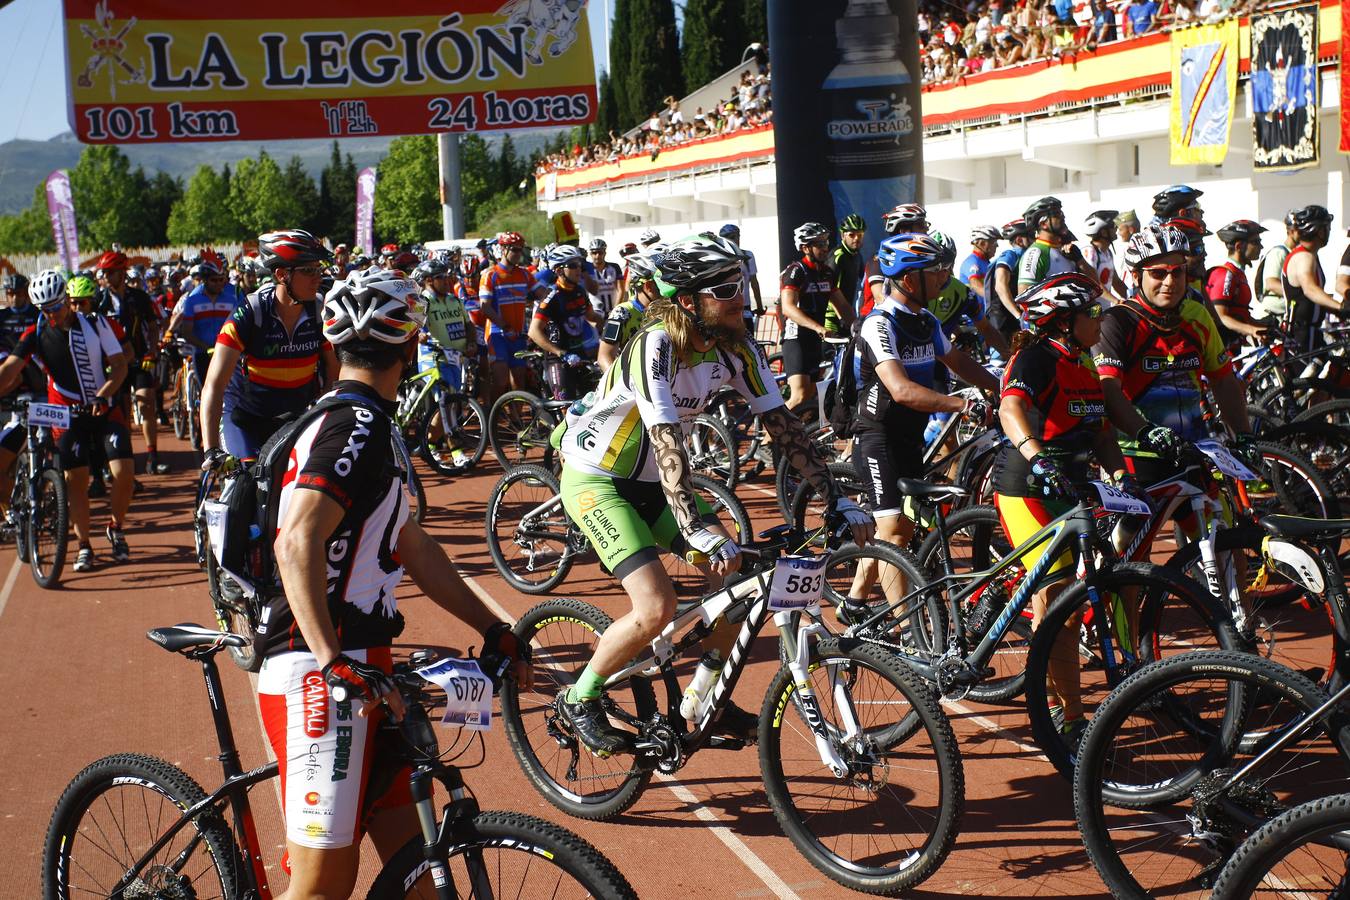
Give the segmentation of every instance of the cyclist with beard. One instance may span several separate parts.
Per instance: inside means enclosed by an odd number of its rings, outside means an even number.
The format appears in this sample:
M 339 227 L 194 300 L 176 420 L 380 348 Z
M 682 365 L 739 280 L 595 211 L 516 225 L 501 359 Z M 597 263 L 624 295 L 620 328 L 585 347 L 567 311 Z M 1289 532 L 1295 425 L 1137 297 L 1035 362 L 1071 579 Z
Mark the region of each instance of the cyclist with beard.
M 659 547 L 681 553 L 690 548 L 707 556 L 710 577 L 718 581 L 739 569 L 740 548 L 692 489 L 682 423 L 698 415 L 721 387 L 730 386 L 743 395 L 786 459 L 852 527 L 854 539 L 861 545 L 871 538 L 871 517 L 839 492 L 798 420 L 786 410 L 761 347 L 745 334 L 742 312 L 743 256 L 735 245 L 718 236 L 703 234 L 681 240 L 651 257 L 663 298 L 648 309 L 646 326 L 624 349 L 601 383 L 596 402 L 583 412 L 568 414 L 559 445 L 562 457 L 561 494 L 565 509 L 593 544 L 604 567 L 620 581 L 633 606 L 603 633 L 595 652 L 576 684 L 560 693 L 556 702 L 564 722 L 595 755 L 603 757 L 629 749 L 632 735 L 611 725 L 600 699 L 603 683 L 671 620 L 677 603 L 674 588 L 659 558 Z M 717 726 L 726 733 L 752 738 L 759 717 L 733 707 L 724 711 Z M 735 641 L 735 629 L 722 626 L 704 642 L 710 652 L 725 652 Z

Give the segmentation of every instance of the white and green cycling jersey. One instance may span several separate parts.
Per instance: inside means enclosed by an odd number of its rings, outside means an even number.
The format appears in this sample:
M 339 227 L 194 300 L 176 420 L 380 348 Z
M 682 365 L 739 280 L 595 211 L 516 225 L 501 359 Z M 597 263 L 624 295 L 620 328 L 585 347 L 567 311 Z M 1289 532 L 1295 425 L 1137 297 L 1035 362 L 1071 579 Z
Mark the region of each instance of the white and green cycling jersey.
M 1020 260 L 1017 278 L 1017 289 L 1019 293 L 1053 275 L 1076 271 L 1077 265 L 1057 248 L 1041 240 L 1036 240 L 1026 249 Z
M 579 415 L 570 411 L 559 447 L 566 465 L 578 472 L 627 479 L 658 482 L 658 472 L 646 430 L 656 424 L 683 424 L 706 410 L 719 389 L 729 385 L 745 397 L 753 414 L 761 414 L 784 404 L 761 346 L 749 340 L 731 350 L 716 348 L 696 355 L 688 362 L 679 361 L 663 322 L 651 322 L 628 343 L 596 392 L 596 402 Z

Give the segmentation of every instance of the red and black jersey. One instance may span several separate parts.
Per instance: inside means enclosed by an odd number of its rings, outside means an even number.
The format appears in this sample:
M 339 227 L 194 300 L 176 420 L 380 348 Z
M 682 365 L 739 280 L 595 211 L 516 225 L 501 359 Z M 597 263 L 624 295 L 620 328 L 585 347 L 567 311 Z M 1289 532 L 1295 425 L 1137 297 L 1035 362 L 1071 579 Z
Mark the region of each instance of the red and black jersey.
M 1069 348 L 1055 340 L 1044 337 L 1013 355 L 1004 375 L 1001 397 L 1017 396 L 1026 402 L 1031 433 L 1040 440 L 1048 454 L 1060 460 L 1074 480 L 1086 480 L 1088 454 L 1106 421 L 1106 406 L 1096 367 L 1086 351 Z M 1027 477 L 1030 473 L 1029 464 L 1019 451 L 1005 445 L 995 471 L 995 487 L 998 492 L 1010 496 L 1028 496 Z
M 782 272 L 780 278 L 780 288 L 794 288 L 797 293 L 797 303 L 800 309 L 815 322 L 823 324 L 834 290 L 835 274 L 833 269 L 827 262 L 819 265 L 804 257 L 789 264 Z M 790 319 L 785 322 L 783 336 L 784 341 L 800 337 L 798 324 Z M 817 336 L 812 332 L 811 337 Z
M 1221 265 L 1210 269 L 1206 277 L 1206 294 L 1211 303 L 1226 315 L 1245 324 L 1251 324 L 1253 320 L 1251 314 L 1252 289 L 1244 272 L 1230 260 Z M 1227 328 L 1219 320 L 1218 324 L 1224 343 L 1230 345 L 1242 337 Z
M 160 315 L 149 295 L 140 289 L 127 287 L 120 297 L 107 288 L 101 288 L 94 297 L 92 307 L 95 312 L 119 323 L 136 359 L 144 358 L 157 350 Z

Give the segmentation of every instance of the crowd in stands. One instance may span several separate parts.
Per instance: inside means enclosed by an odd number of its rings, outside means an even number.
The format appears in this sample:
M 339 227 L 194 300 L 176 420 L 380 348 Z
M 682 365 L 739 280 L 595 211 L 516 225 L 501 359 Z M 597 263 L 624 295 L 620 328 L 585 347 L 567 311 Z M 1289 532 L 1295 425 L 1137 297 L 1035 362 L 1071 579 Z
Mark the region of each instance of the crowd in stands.
M 640 127 L 623 136 L 611 131 L 608 140 L 589 147 L 574 146 L 570 149 L 543 157 L 536 168 L 536 176 L 554 170 L 574 169 L 600 162 L 614 162 L 627 158 L 646 156 L 655 159 L 663 150 L 698 140 L 762 126 L 772 122 L 769 69 L 765 62 L 756 73 L 746 68 L 725 99 L 713 103 L 706 109 L 699 105 L 689 116 L 681 109 L 679 101 L 673 96 L 665 97 L 665 108 L 654 111 Z
M 970 75 L 1024 62 L 1051 59 L 1092 50 L 1100 45 L 1175 28 L 1252 14 L 1258 0 L 969 0 L 963 7 L 944 0 L 921 0 L 917 19 L 923 84 L 932 85 L 952 83 Z

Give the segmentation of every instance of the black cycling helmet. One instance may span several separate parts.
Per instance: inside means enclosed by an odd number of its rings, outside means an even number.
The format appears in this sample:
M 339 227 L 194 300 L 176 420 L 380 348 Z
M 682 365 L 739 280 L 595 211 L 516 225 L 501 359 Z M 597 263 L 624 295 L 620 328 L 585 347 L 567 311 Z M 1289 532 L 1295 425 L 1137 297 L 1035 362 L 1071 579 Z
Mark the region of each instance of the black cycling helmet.
M 1153 196 L 1152 209 L 1157 216 L 1164 220 L 1179 217 L 1182 213 L 1197 207 L 1199 198 L 1204 192 L 1198 189 L 1185 185 L 1171 185 Z
M 740 269 L 747 257 L 735 244 L 722 237 L 705 233 L 678 240 L 658 253 L 651 254 L 649 258 L 655 271 L 656 282 L 664 297 L 672 297 L 679 293 L 696 293 L 699 289 L 724 280 L 727 274 Z
M 413 269 L 411 276 L 414 281 L 421 284 L 431 279 L 446 275 L 450 271 L 446 260 L 439 258 L 432 258 L 422 262 Z
M 844 217 L 841 221 L 839 227 L 839 232 L 865 232 L 867 227 L 864 219 L 855 212 Z
M 21 274 L 15 273 L 6 277 L 3 282 L 3 289 L 10 292 L 17 292 L 28 287 L 29 283 L 29 279 Z
M 1267 230 L 1254 221 L 1246 219 L 1239 219 L 1224 226 L 1218 230 L 1217 234 L 1220 240 L 1230 249 L 1237 243 L 1250 241 L 1256 239 Z
M 1025 220 L 1021 218 L 1017 218 L 1007 223 L 1001 228 L 1001 235 L 1004 240 L 1012 241 L 1020 237 L 1029 237 L 1033 236 L 1029 229 Z
M 1314 204 L 1290 212 L 1288 221 L 1299 234 L 1301 239 L 1305 233 L 1311 233 L 1323 228 L 1329 230 L 1334 217 L 1332 213 L 1324 207 Z
M 269 270 L 297 267 L 312 263 L 325 263 L 333 260 L 333 255 L 320 241 L 307 231 L 296 229 L 291 229 L 261 234 L 258 239 L 260 259 L 263 265 Z
M 1062 203 L 1057 197 L 1048 196 L 1035 201 L 1024 211 L 1023 218 L 1029 231 L 1033 235 L 1040 230 L 1042 221 L 1052 216 L 1064 217 Z

